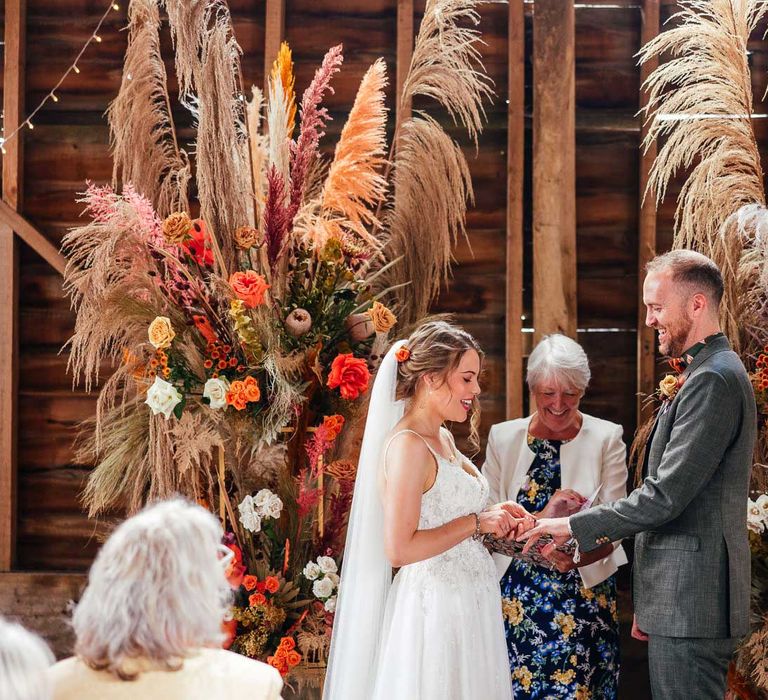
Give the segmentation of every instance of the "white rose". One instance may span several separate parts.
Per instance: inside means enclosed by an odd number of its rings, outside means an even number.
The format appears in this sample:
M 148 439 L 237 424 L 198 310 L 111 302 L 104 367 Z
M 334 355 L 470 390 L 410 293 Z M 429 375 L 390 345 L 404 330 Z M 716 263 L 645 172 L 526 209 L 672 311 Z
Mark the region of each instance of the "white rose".
M 256 510 L 253 497 L 248 494 L 238 506 L 240 521 L 245 528 L 251 532 L 255 533 L 261 531 L 261 517 Z
M 325 556 L 317 557 L 317 562 L 322 572 L 328 574 L 333 573 L 337 573 L 338 569 L 335 561 L 330 557 Z
M 226 407 L 226 395 L 229 388 L 229 383 L 226 378 L 209 378 L 204 385 L 203 397 L 208 399 L 210 409 L 217 410 Z
M 326 578 L 330 579 L 335 587 L 338 587 L 340 579 L 338 575 L 334 573 L 330 573 L 326 575 Z
M 319 577 L 321 573 L 320 568 L 315 562 L 311 561 L 307 563 L 303 571 L 303 575 L 309 580 L 313 581 Z
M 747 524 L 748 528 L 754 532 L 760 534 L 765 528 L 765 523 L 763 514 L 757 503 L 748 498 Z
M 145 402 L 150 408 L 154 415 L 163 414 L 166 420 L 170 418 L 176 406 L 182 401 L 183 397 L 181 393 L 170 383 L 156 376 L 154 383 L 148 390 Z
M 334 586 L 332 582 L 326 577 L 314 581 L 313 588 L 313 594 L 319 599 L 324 600 L 328 598 L 332 595 Z
M 261 512 L 264 517 L 270 517 L 276 519 L 280 517 L 283 506 L 283 502 L 276 494 L 272 494 L 267 502 L 262 509 Z
M 255 507 L 261 512 L 263 512 L 269 501 L 274 494 L 268 489 L 262 489 L 255 495 L 254 499 Z
M 336 609 L 336 604 L 337 600 L 335 595 L 326 601 L 324 607 L 326 611 L 330 613 L 334 613 Z

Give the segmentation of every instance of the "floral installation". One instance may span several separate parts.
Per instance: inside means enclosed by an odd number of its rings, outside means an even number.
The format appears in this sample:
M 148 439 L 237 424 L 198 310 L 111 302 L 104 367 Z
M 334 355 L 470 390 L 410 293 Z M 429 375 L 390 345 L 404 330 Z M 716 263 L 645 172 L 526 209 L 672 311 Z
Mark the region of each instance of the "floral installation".
M 147 501 L 180 493 L 218 513 L 234 555 L 226 573 L 236 595 L 231 617 L 224 624 L 230 648 L 269 662 L 285 675 L 298 663 L 323 663 L 327 653 L 338 585 L 338 571 L 354 484 L 358 439 L 372 378 L 396 331 L 422 319 L 450 270 L 453 247 L 465 233 L 465 213 L 473 191 L 463 150 L 433 117 L 421 110 L 398 122 L 387 143 L 386 65 L 376 59 L 362 78 L 334 148 L 322 143 L 331 116 L 323 103 L 344 63 L 341 45 L 329 49 L 301 97 L 297 91 L 291 49 L 283 43 L 268 78 L 266 95 L 255 87 L 245 96 L 240 54 L 225 1 L 163 2 L 173 44 L 180 105 L 192 112 L 195 135 L 191 157 L 179 146 L 159 33 L 163 25 L 156 0 L 137 0 L 129 5 L 127 45 L 121 90 L 107 111 L 115 159 L 112 185 L 89 184 L 83 198 L 85 223 L 66 234 L 62 248 L 69 261 L 64 282 L 76 313 L 69 365 L 75 383 L 91 391 L 110 362 L 113 372 L 100 386 L 96 416 L 83 426 L 77 458 L 94 466 L 82 496 L 91 516 L 138 509 Z M 480 62 L 477 0 L 427 0 L 401 102 L 403 106 L 422 94 L 434 100 L 477 142 L 492 86 Z M 314 581 L 303 574 L 309 562 L 321 569 Z M 196 202 L 189 199 L 188 184 L 194 175 Z

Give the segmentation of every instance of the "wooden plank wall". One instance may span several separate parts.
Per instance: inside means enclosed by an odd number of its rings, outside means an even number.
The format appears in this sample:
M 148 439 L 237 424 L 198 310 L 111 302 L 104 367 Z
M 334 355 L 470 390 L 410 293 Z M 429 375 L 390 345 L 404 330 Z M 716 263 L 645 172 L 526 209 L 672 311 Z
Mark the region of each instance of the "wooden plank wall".
M 578 337 L 591 357 L 594 379 L 583 405 L 585 411 L 623 423 L 627 439 L 635 427 L 639 181 L 639 72 L 633 57 L 640 45 L 640 1 L 631 0 L 592 1 L 575 7 L 575 97 L 576 245 Z M 74 463 L 72 448 L 75 424 L 93 413 L 94 397 L 72 389 L 61 348 L 73 330 L 73 318 L 56 272 L 23 244 L 20 259 L 20 346 L 18 436 L 18 570 L 86 570 L 106 526 L 84 518 L 77 501 L 89 466 Z M 434 310 L 456 312 L 457 320 L 477 336 L 487 353 L 483 400 L 484 430 L 506 417 L 507 183 L 509 75 L 509 7 L 490 4 L 481 8 L 485 64 L 497 90 L 478 152 L 463 138 L 473 175 L 476 202 L 467 219 L 472 249 L 463 243 L 456 252 L 454 276 Z M 74 199 L 88 179 L 104 183 L 112 176 L 103 111 L 118 89 L 125 42 L 125 2 L 119 12 L 112 14 L 101 33 L 104 42 L 93 44 L 80 63 L 81 73 L 67 81 L 59 92 L 60 102 L 46 106 L 25 141 L 23 214 L 57 245 L 66 228 L 76 224 L 82 207 Z M 304 90 L 328 46 L 343 42 L 346 62 L 328 102 L 333 118 L 324 144 L 332 147 L 364 71 L 377 56 L 384 56 L 390 71 L 388 106 L 394 111 L 398 17 L 398 0 L 285 0 L 284 33 L 295 54 L 298 90 Z M 28 20 L 27 105 L 36 105 L 88 37 L 105 6 L 90 0 L 28 1 Z M 536 320 L 532 318 L 532 3 L 524 3 L 524 127 L 522 303 L 522 347 L 529 351 Z M 262 85 L 265 71 L 265 4 L 254 0 L 234 0 L 230 3 L 243 56 L 246 84 Z M 762 96 L 768 74 L 768 53 L 757 38 L 752 53 L 756 96 Z M 661 249 L 669 246 L 673 208 L 671 201 L 658 216 L 658 241 Z M 181 141 L 189 139 L 188 121 L 179 109 Z M 425 0 L 415 0 L 413 12 L 417 28 Z M 766 145 L 766 120 L 756 123 L 761 144 Z M 662 23 L 675 8 L 661 0 Z

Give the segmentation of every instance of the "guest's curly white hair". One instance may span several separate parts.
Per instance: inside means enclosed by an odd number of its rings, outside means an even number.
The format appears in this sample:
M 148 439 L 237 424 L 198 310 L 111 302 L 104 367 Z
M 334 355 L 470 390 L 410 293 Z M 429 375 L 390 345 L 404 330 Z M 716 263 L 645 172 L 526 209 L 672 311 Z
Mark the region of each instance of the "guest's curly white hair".
M 0 618 L 0 697 L 4 700 L 48 700 L 51 696 L 51 685 L 45 669 L 55 662 L 53 655 L 44 641 L 18 624 Z
M 93 668 L 109 670 L 124 679 L 131 679 L 122 666 L 126 660 L 136 658 L 147 659 L 170 670 L 178 669 L 183 658 L 199 647 L 219 647 L 223 639 L 221 624 L 228 609 L 231 593 L 219 555 L 222 529 L 215 517 L 203 508 L 180 498 L 149 506 L 120 525 L 102 547 L 90 571 L 88 585 L 73 615 L 73 624 L 76 636 L 75 653 Z
M 534 390 L 545 381 L 553 381 L 565 388 L 571 388 L 583 393 L 588 386 L 591 376 L 587 355 L 580 344 L 568 337 L 560 334 L 553 334 L 544 337 L 536 346 L 531 353 L 528 360 L 526 380 L 530 389 Z

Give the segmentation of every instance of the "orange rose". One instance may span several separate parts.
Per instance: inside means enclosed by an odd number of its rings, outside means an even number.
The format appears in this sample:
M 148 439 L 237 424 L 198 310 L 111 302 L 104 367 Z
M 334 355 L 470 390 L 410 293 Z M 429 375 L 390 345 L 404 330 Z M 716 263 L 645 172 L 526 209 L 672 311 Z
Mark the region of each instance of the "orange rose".
M 337 356 L 333 361 L 327 382 L 327 386 L 332 389 L 339 388 L 342 398 L 349 400 L 355 399 L 368 389 L 370 375 L 365 361 L 359 358 L 355 358 L 351 353 L 345 353 Z
M 279 644 L 278 649 L 278 653 L 281 652 L 287 653 L 295 649 L 296 645 L 294 638 L 286 636 L 282 638 Z
M 406 362 L 410 357 L 410 350 L 406 346 L 402 346 L 395 352 L 395 358 L 398 363 Z
M 324 418 L 322 426 L 326 433 L 327 439 L 331 441 L 335 440 L 340 433 L 345 421 L 343 416 L 336 414 L 337 415 L 325 416 Z
M 260 398 L 260 390 L 257 382 L 255 378 L 251 376 L 247 376 L 244 381 L 244 390 L 246 397 L 249 402 L 257 402 Z
M 302 658 L 300 654 L 296 651 L 291 651 L 286 654 L 286 660 L 289 666 L 289 667 L 293 667 L 297 665 L 301 662 Z
M 243 301 L 246 307 L 253 308 L 264 303 L 264 298 L 266 290 L 270 288 L 263 276 L 251 270 L 243 271 L 239 271 L 232 274 L 229 281 L 232 288 L 238 298 Z
M 245 391 L 245 386 L 243 381 L 237 380 L 232 382 L 226 396 L 226 400 L 227 404 L 233 406 L 236 410 L 240 411 L 245 409 L 248 402 Z
M 278 590 L 280 586 L 279 581 L 276 577 L 272 576 L 268 576 L 265 581 L 266 591 L 273 594 Z
M 258 578 L 252 575 L 248 575 L 244 577 L 242 584 L 246 589 L 247 591 L 251 591 L 255 589 L 258 583 Z
M 252 594 L 249 598 L 249 605 L 252 606 L 262 605 L 266 603 L 266 597 L 261 593 L 256 593 Z

